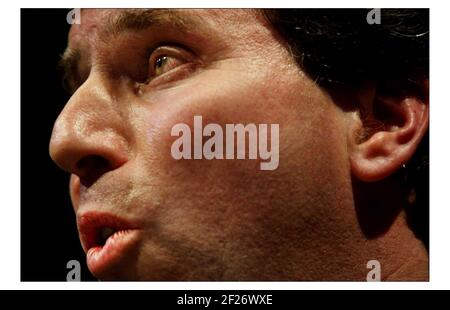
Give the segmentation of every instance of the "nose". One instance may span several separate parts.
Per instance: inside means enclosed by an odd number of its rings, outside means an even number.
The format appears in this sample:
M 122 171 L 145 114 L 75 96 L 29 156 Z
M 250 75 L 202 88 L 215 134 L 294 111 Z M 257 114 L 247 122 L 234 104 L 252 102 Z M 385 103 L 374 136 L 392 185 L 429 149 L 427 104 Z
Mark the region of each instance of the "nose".
M 114 104 L 111 94 L 111 89 L 100 76 L 94 74 L 73 94 L 56 121 L 52 133 L 49 149 L 52 160 L 62 169 L 78 176 L 83 184 L 89 186 L 107 172 L 118 168 L 128 161 L 128 146 L 125 134 L 124 121 Z

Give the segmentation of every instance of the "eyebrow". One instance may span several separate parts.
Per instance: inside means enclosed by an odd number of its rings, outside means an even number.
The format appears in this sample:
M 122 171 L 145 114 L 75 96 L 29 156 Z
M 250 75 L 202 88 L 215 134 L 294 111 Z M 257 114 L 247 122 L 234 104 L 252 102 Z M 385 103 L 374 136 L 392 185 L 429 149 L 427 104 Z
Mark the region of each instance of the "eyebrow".
M 105 28 L 99 32 L 99 39 L 107 43 L 112 38 L 126 32 L 135 32 L 142 31 L 151 27 L 170 25 L 183 33 L 187 32 L 189 28 L 193 26 L 194 22 L 188 17 L 176 10 L 172 9 L 127 9 L 112 17 L 107 19 Z M 67 47 L 60 59 L 58 67 L 63 71 L 63 80 L 67 90 L 72 94 L 80 83 L 79 64 L 82 52 L 79 49 Z
M 172 9 L 128 9 L 123 11 L 118 15 L 113 17 L 107 21 L 107 24 L 104 30 L 100 32 L 100 38 L 106 40 L 113 36 L 129 31 L 140 31 L 153 26 L 161 26 L 170 24 L 176 28 L 181 32 L 186 32 L 193 21 L 179 11 Z

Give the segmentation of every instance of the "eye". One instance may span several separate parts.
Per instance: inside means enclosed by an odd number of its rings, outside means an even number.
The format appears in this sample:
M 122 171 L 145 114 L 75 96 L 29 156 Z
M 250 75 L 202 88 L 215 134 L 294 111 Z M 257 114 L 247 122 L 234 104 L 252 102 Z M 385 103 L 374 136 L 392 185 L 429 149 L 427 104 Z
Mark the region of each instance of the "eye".
M 177 47 L 167 46 L 156 48 L 151 54 L 149 60 L 149 66 L 148 79 L 149 81 L 165 74 L 187 63 L 193 59 L 191 53 L 184 49 Z
M 150 75 L 150 77 L 156 77 L 161 75 L 177 67 L 182 64 L 184 63 L 174 57 L 167 55 L 161 55 L 163 56 L 158 56 L 152 63 L 153 70 L 151 70 Z

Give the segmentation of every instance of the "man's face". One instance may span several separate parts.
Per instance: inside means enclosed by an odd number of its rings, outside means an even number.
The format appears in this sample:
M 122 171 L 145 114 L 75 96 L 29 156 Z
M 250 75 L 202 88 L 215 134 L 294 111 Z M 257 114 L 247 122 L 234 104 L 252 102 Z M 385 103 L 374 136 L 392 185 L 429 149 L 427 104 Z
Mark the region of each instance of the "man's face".
M 305 252 L 292 253 L 291 248 L 309 249 L 313 246 L 312 233 L 325 235 L 326 227 L 317 228 L 317 214 L 324 216 L 335 213 L 340 200 L 350 197 L 350 182 L 346 143 L 344 115 L 333 103 L 297 66 L 288 51 L 275 33 L 257 12 L 244 10 L 126 11 L 124 10 L 82 10 L 81 24 L 73 26 L 69 34 L 70 83 L 76 90 L 55 123 L 50 148 L 52 158 L 64 169 L 72 173 L 70 185 L 71 195 L 84 248 L 88 253 L 88 265 L 93 274 L 100 279 L 193 280 L 271 279 L 295 277 L 295 266 L 289 264 L 290 260 L 307 264 L 312 258 Z M 192 129 L 195 115 L 202 116 L 204 125 L 215 122 L 224 128 L 226 124 L 279 124 L 279 164 L 276 170 L 260 170 L 260 160 L 183 160 L 175 160 L 171 154 L 172 143 L 178 138 L 171 135 L 173 125 L 187 123 Z M 112 231 L 117 233 L 104 241 Z

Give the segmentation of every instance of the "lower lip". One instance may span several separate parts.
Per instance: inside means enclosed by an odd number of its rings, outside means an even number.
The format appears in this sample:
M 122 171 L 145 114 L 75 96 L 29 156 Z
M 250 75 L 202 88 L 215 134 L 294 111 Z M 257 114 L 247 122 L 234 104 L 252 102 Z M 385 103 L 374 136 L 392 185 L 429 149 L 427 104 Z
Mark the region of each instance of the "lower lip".
M 103 246 L 96 246 L 89 249 L 87 253 L 87 264 L 89 269 L 94 275 L 99 276 L 105 273 L 118 265 L 136 244 L 138 239 L 138 230 L 126 230 L 122 231 L 119 231 L 109 237 Z

